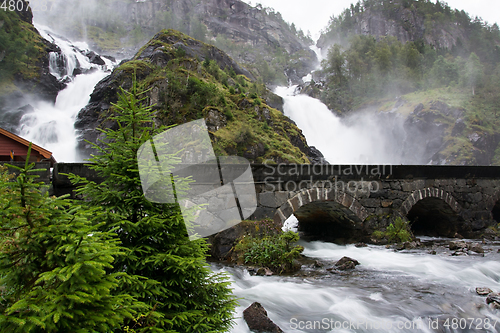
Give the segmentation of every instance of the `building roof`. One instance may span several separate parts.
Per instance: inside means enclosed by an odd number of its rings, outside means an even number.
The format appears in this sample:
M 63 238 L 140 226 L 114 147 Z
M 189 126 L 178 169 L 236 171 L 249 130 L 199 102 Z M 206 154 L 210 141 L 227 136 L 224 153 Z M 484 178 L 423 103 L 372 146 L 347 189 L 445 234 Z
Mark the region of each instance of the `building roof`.
M 52 164 L 53 163 L 57 163 L 51 152 L 31 142 L 31 146 L 32 151 L 36 151 L 46 159 L 50 160 Z M 0 128 L 0 135 L 3 135 L 28 147 L 29 147 L 30 143 L 30 141 L 26 140 L 19 136 L 4 129 Z

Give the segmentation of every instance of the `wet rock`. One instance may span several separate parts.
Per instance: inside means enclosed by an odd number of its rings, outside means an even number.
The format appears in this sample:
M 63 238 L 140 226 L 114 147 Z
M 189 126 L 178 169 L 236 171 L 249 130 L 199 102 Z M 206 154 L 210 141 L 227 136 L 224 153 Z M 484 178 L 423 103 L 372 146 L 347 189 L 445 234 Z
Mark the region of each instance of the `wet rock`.
M 467 246 L 466 242 L 462 241 L 450 241 L 449 245 L 449 249 L 452 250 L 457 250 L 466 249 L 467 247 Z
M 414 109 L 413 113 L 414 115 L 418 115 L 424 108 L 424 105 L 421 103 L 417 105 Z
M 367 244 L 366 244 L 362 242 L 355 244 L 355 247 L 359 248 L 363 247 L 367 247 Z
M 463 120 L 464 119 L 457 119 L 451 133 L 451 135 L 455 137 L 460 135 L 466 127 L 466 125 Z
M 430 250 L 432 251 L 427 252 L 432 255 L 436 255 L 438 253 L 434 250 Z
M 90 63 L 102 66 L 106 64 L 104 60 L 97 54 L 93 51 L 89 51 L 86 55 L 88 58 L 90 62 Z
M 472 244 L 468 244 L 468 249 L 469 251 L 473 251 L 477 253 L 484 253 L 484 250 L 482 246 L 478 243 L 470 243 Z
M 498 310 L 500 309 L 500 303 L 496 302 L 492 302 L 490 305 L 493 309 Z
M 454 256 L 468 256 L 467 252 L 465 250 L 461 249 L 462 250 L 458 250 L 452 253 L 451 255 Z
M 275 324 L 267 315 L 267 312 L 261 304 L 257 302 L 253 302 L 248 308 L 243 311 L 243 317 L 247 324 L 250 330 L 257 333 L 279 333 L 283 332 L 280 327 Z
M 486 304 L 491 304 L 495 309 L 499 309 L 500 307 L 500 293 L 490 293 L 486 299 Z
M 310 145 L 307 155 L 312 165 L 313 164 L 329 164 L 327 160 L 325 159 L 323 154 L 315 147 Z
M 257 274 L 257 268 L 253 267 L 254 266 L 250 266 L 246 268 L 248 269 L 247 270 L 250 275 L 253 276 Z
M 316 259 L 312 265 L 314 268 L 318 268 L 323 267 L 323 264 L 319 261 L 317 260 Z
M 256 275 L 261 276 L 269 276 L 273 275 L 273 273 L 269 268 L 265 267 L 261 267 L 256 271 Z
M 7 111 L 0 110 L 0 127 L 5 129 L 11 132 L 16 133 L 20 126 L 20 121 L 23 116 L 30 113 L 32 113 L 36 110 L 29 104 L 27 104 L 16 109 Z
M 490 288 L 484 287 L 477 287 L 476 289 L 476 293 L 481 296 L 486 296 L 491 293 L 493 292 Z
M 336 269 L 341 270 L 347 270 L 354 269 L 356 266 L 360 264 L 358 261 L 349 257 L 343 257 L 338 261 L 336 262 L 335 267 Z
M 412 242 L 406 242 L 403 244 L 404 248 L 404 249 L 408 250 L 410 249 L 414 249 L 420 246 L 421 246 L 420 242 L 414 241 L 410 241 Z

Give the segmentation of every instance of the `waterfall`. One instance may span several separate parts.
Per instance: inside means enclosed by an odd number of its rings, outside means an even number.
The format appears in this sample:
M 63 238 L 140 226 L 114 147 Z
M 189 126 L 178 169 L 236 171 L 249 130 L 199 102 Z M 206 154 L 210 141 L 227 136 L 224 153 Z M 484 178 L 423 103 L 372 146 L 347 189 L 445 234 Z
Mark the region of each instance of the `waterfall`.
M 50 72 L 60 81 L 67 82 L 67 87 L 58 94 L 55 104 L 44 102 L 36 102 L 34 106 L 35 111 L 24 115 L 21 119 L 20 135 L 30 141 L 51 151 L 58 162 L 78 162 L 76 153 L 77 137 L 74 127 L 75 118 L 80 110 L 85 107 L 96 84 L 109 74 L 114 65 L 112 61 L 103 57 L 104 65 L 92 64 L 86 54 L 90 52 L 86 43 L 73 43 L 56 36 L 46 27 L 36 25 L 37 29 L 44 38 L 56 44 L 61 50 L 61 56 L 53 51 L 50 55 Z M 87 74 L 74 75 L 76 68 Z
M 332 164 L 400 164 L 405 162 L 402 156 L 401 140 L 405 138 L 401 119 L 394 117 L 389 120 L 400 124 L 391 124 L 385 118 L 379 117 L 373 113 L 356 114 L 346 118 L 342 119 L 329 110 L 326 105 L 317 99 L 301 94 L 296 94 L 297 85 L 289 87 L 277 87 L 274 92 L 284 99 L 284 114 L 292 119 L 303 132 L 309 145 L 314 146 L 324 154 L 326 160 Z
M 418 153 L 405 154 L 406 133 L 403 126 L 404 118 L 394 113 L 381 113 L 369 109 L 341 118 L 334 113 L 323 103 L 319 100 L 300 93 L 297 85 L 276 87 L 274 92 L 284 99 L 284 114 L 293 120 L 302 131 L 310 146 L 314 146 L 322 152 L 329 163 L 334 164 L 419 164 L 423 162 Z M 321 49 L 312 45 L 310 50 L 314 51 L 320 63 L 324 58 L 324 54 Z M 311 82 L 313 76 L 312 72 L 301 79 L 305 83 Z M 314 71 L 319 69 L 319 65 Z

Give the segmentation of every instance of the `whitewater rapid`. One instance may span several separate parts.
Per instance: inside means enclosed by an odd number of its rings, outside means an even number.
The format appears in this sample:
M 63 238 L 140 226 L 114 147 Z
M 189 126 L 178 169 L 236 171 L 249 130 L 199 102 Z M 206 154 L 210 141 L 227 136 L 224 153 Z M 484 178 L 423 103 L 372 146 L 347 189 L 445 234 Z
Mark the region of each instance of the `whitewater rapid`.
M 500 313 L 489 308 L 485 303 L 485 298 L 475 294 L 475 288 L 485 286 L 500 292 L 500 254 L 496 253 L 499 245 L 491 245 L 492 250 L 484 256 L 452 257 L 447 250 L 432 256 L 423 250 L 408 252 L 399 252 L 380 246 L 357 248 L 353 245 L 342 246 L 323 242 L 302 242 L 305 256 L 320 260 L 324 266 L 320 268 L 303 268 L 305 272 L 316 270 L 324 271 L 343 256 L 349 256 L 361 262 L 350 274 L 333 274 L 289 277 L 269 276 L 252 276 L 242 267 L 226 267 L 222 269 L 231 274 L 232 284 L 235 296 L 242 298 L 236 315 L 242 316 L 243 310 L 255 301 L 262 304 L 271 319 L 286 332 L 495 332 L 500 331 L 500 322 L 493 327 L 479 329 L 479 322 L 492 324 L 500 320 Z M 453 317 L 457 320 L 471 318 L 476 320 L 471 329 L 453 330 L 451 326 Z M 240 316 L 231 333 L 251 333 L 247 325 Z M 315 322 L 323 325 L 316 329 L 307 328 L 307 324 L 311 325 Z M 428 326 L 439 322 L 439 331 Z M 356 327 L 338 327 L 345 323 L 350 323 Z M 449 329 L 444 326 L 448 317 Z

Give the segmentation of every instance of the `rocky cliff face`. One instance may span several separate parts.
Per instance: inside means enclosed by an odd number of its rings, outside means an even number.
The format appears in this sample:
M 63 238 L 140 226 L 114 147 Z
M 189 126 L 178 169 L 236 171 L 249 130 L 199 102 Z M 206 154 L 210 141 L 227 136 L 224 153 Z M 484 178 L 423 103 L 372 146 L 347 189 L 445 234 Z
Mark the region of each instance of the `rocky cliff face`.
M 120 88 L 130 89 L 135 75 L 140 89 L 147 92 L 147 104 L 154 108 L 158 125 L 168 125 L 179 124 L 205 117 L 216 155 L 240 155 L 255 163 L 273 162 L 306 163 L 320 159 L 318 152 L 311 150 L 300 130 L 286 117 L 279 111 L 268 105 L 279 98 L 262 86 L 249 79 L 250 73 L 240 66 L 221 50 L 173 30 L 166 30 L 159 33 L 138 52 L 132 60 L 123 62 L 111 74 L 97 85 L 91 97 L 90 103 L 80 111 L 75 126 L 80 132 L 81 143 L 80 148 L 84 156 L 92 152 L 92 148 L 83 140 L 95 143 L 102 139 L 98 127 L 108 128 L 118 125 L 106 119 L 115 111 L 113 105 L 117 100 Z
M 202 41 L 214 44 L 225 51 L 238 62 L 247 66 L 269 83 L 279 80 L 286 80 L 285 71 L 289 79 L 296 81 L 313 69 L 317 56 L 308 48 L 313 42 L 302 34 L 297 32 L 282 19 L 280 14 L 260 6 L 253 7 L 239 0 L 149 0 L 138 2 L 120 0 L 108 1 L 104 3 L 96 1 L 56 0 L 51 13 L 41 13 L 39 20 L 54 23 L 54 17 L 77 12 L 80 17 L 57 20 L 58 29 L 75 38 L 85 38 L 96 49 L 107 54 L 114 52 L 117 57 L 129 58 L 146 42 L 161 29 L 176 29 Z M 277 57 L 282 57 L 280 62 L 275 61 Z M 274 72 L 269 75 L 269 66 Z M 268 66 L 264 65 L 258 62 L 266 62 Z
M 389 36 L 397 38 L 401 42 L 405 43 L 409 41 L 419 41 L 432 46 L 437 49 L 450 49 L 455 46 L 461 41 L 466 40 L 466 31 L 463 27 L 456 23 L 442 22 L 435 20 L 419 11 L 413 7 L 406 7 L 402 5 L 401 1 L 393 1 L 389 10 L 378 7 L 369 7 L 362 11 L 349 13 L 348 23 L 338 27 L 331 26 L 329 30 L 321 36 L 317 43 L 318 47 L 326 49 L 330 46 L 336 43 L 342 44 L 347 43 L 350 36 L 355 35 L 370 35 L 374 36 L 378 39 Z

